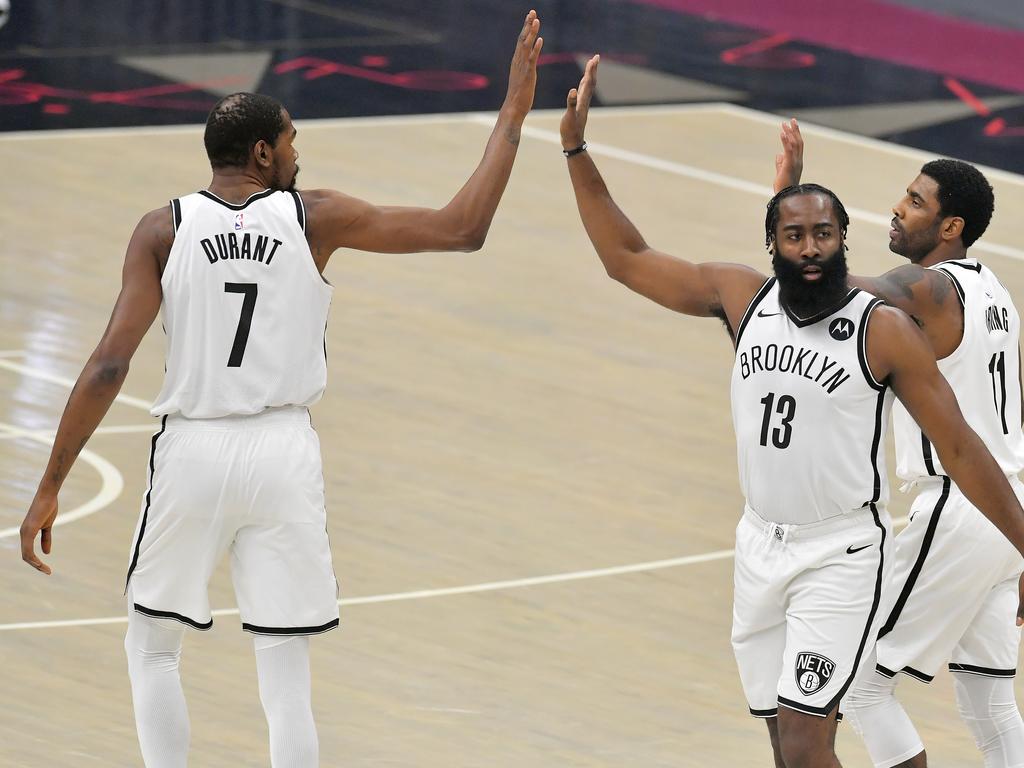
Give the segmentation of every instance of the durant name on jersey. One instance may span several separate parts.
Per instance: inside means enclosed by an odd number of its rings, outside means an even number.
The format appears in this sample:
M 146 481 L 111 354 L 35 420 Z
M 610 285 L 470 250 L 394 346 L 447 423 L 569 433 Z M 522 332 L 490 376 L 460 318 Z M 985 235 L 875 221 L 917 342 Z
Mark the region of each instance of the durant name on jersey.
M 229 232 L 224 234 L 219 234 L 211 238 L 203 238 L 200 242 L 210 264 L 214 264 L 221 260 L 245 259 L 257 261 L 269 266 L 278 248 L 283 244 L 281 240 L 264 235 L 257 235 L 253 244 L 249 232 L 244 233 L 239 238 L 235 232 Z M 267 250 L 272 240 L 273 245 L 268 255 Z

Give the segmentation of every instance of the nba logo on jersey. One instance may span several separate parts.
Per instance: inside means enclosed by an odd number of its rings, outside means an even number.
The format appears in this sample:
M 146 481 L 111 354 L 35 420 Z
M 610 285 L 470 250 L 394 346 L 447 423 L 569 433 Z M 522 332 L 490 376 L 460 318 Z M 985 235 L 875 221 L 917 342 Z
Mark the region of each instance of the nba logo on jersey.
M 847 318 L 836 318 L 831 323 L 828 330 L 831 337 L 838 341 L 846 340 L 852 337 L 855 329 L 853 321 Z
M 812 694 L 821 689 L 830 680 L 835 668 L 834 662 L 816 653 L 802 652 L 797 655 L 795 671 L 796 680 L 801 693 L 808 695 Z
M 243 213 L 239 213 L 235 215 L 234 227 L 235 231 L 239 231 L 243 229 L 244 225 L 243 219 L 244 215 Z

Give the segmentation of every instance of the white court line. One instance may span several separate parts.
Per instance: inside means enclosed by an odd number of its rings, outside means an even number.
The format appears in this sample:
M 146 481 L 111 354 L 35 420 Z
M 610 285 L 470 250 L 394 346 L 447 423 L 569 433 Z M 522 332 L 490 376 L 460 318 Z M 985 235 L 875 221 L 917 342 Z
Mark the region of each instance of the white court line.
M 429 590 L 421 590 L 343 599 L 338 601 L 338 606 L 362 605 L 422 599 L 485 592 L 641 572 L 726 559 L 734 555 L 731 549 L 683 557 L 628 565 L 527 578 L 492 582 Z M 127 616 L 103 618 L 0 624 L 0 631 L 90 626 L 105 624 L 127 624 Z M 238 615 L 239 609 L 218 609 L 211 612 L 213 616 L 225 616 Z
M 84 504 L 69 511 L 59 513 L 54 523 L 55 527 L 79 520 L 100 511 L 111 503 L 122 493 L 124 486 L 123 477 L 116 467 L 108 461 L 94 452 L 84 448 L 79 455 L 81 459 L 95 468 L 101 477 L 101 490 L 91 499 Z M 46 444 L 52 445 L 53 435 L 49 433 L 22 429 L 11 425 L 0 423 L 0 431 Z M 19 527 L 0 528 L 0 539 L 19 535 Z
M 870 149 L 898 156 L 910 157 L 924 162 L 945 156 L 938 153 L 929 152 L 909 146 L 892 143 L 876 138 L 800 121 L 800 126 L 802 132 L 844 142 L 851 145 Z M 722 111 L 743 118 L 779 127 L 784 120 L 788 120 L 791 115 L 786 116 L 759 111 L 739 105 L 724 102 L 716 105 Z M 972 163 L 988 177 L 1019 185 L 1024 185 L 1024 176 L 1005 170 Z
M 158 423 L 155 419 L 153 423 L 145 424 L 99 427 L 93 432 L 93 436 L 100 435 L 139 433 L 154 433 L 157 429 Z M 52 442 L 55 435 L 55 430 L 34 430 L 31 435 L 12 432 L 0 432 L 0 441 L 19 439 L 33 439 L 44 438 Z
M 338 606 L 366 605 L 488 592 L 644 572 L 716 561 L 731 558 L 735 550 L 729 549 L 688 556 L 617 566 L 509 580 L 487 582 L 454 587 L 403 592 L 342 599 L 338 601 Z M 127 623 L 127 616 L 0 624 L 0 632 L 7 631 L 78 627 Z M 211 610 L 213 617 L 239 615 L 239 609 L 234 608 Z M 894 528 L 906 524 L 906 517 L 892 520 Z
M 11 370 L 27 376 L 62 385 L 70 389 L 74 387 L 76 380 L 47 372 L 39 369 L 0 359 L 0 368 Z M 119 394 L 114 397 L 115 402 L 149 411 L 152 406 L 151 402 L 123 394 Z
M 759 196 L 764 200 L 770 199 L 774 193 L 772 187 L 673 161 L 596 142 L 588 142 L 589 151 L 641 166 Z M 971 251 L 984 251 L 1024 262 L 1024 251 L 1010 246 L 989 243 L 979 240 L 971 247 Z M 853 207 L 846 207 L 850 218 L 889 228 L 892 217 Z M 553 144 L 561 145 L 560 135 L 556 132 L 524 126 L 522 134 Z M 473 121 L 483 123 L 483 117 L 475 116 Z
M 369 127 L 461 123 L 473 122 L 473 117 L 485 117 L 492 126 L 497 118 L 497 112 L 457 112 L 446 113 L 302 119 L 296 121 L 301 128 L 322 128 Z M 0 132 L 0 141 L 91 138 L 115 138 L 127 136 L 203 133 L 204 123 L 160 126 L 61 129 L 41 131 L 16 131 Z M 651 115 L 691 112 L 716 111 L 721 108 L 721 103 L 696 103 L 692 104 L 605 107 L 595 108 L 594 112 L 609 115 Z M 532 110 L 531 115 L 556 116 L 564 112 L 563 108 Z

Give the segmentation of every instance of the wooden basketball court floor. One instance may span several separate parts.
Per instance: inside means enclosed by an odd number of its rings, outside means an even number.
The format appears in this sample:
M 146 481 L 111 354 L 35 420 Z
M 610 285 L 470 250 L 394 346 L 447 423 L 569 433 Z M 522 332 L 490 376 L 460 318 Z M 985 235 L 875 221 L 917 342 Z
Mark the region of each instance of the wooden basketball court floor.
M 764 726 L 746 712 L 729 644 L 733 531 L 741 510 L 728 399 L 731 347 L 718 322 L 673 315 L 608 280 L 581 229 L 557 140 L 557 112 L 530 116 L 516 168 L 482 252 L 396 256 L 338 252 L 326 274 L 336 287 L 328 339 L 330 386 L 313 413 L 323 446 L 335 564 L 343 592 L 342 629 L 313 640 L 314 692 L 324 767 L 767 766 L 771 763 Z M 0 664 L 0 763 L 4 766 L 139 766 L 122 645 L 125 612 L 121 591 L 155 424 L 146 411 L 161 382 L 163 341 L 158 325 L 143 342 L 122 393 L 65 486 L 48 579 L 19 561 L 16 530 L 32 495 L 69 388 L 104 327 L 119 286 L 120 263 L 133 225 L 144 212 L 208 182 L 200 128 L 2 134 L 0 325 Z M 771 268 L 763 246 L 763 216 L 777 143 L 777 119 L 727 105 L 595 111 L 588 136 L 613 193 L 653 246 L 696 260 L 730 260 Z M 380 203 L 443 205 L 482 154 L 492 116 L 458 115 L 298 123 L 302 187 L 331 186 Z M 240 630 L 226 568 L 211 586 L 215 627 L 186 637 L 183 672 L 192 720 L 192 765 L 209 767 L 268 764 L 250 640 Z M 877 273 L 900 262 L 885 248 L 888 211 L 927 156 L 901 148 L 805 126 L 808 179 L 834 187 L 852 212 L 850 263 L 855 272 Z M 945 672 L 930 687 L 905 679 L 898 689 L 927 743 L 935 768 L 981 765 L 957 714 Z M 1024 247 L 1015 213 L 1024 209 L 1024 179 L 992 171 L 998 206 L 988 237 L 974 249 L 1024 301 Z M 845 765 L 870 765 L 855 733 L 843 725 L 838 739 Z M 893 516 L 905 513 L 908 501 L 894 489 Z

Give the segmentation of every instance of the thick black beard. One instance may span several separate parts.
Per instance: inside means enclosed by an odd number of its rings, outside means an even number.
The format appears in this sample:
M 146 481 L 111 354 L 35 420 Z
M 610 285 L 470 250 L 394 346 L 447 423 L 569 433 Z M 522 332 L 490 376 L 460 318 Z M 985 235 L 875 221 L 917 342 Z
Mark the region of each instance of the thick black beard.
M 847 294 L 849 290 L 847 283 L 848 270 L 844 247 L 840 246 L 836 252 L 827 258 L 816 259 L 810 262 L 804 261 L 796 264 L 786 259 L 777 253 L 773 254 L 772 265 L 779 284 L 781 301 L 793 314 L 805 320 L 838 304 Z M 802 270 L 809 262 L 821 267 L 821 278 L 813 282 L 804 281 Z

